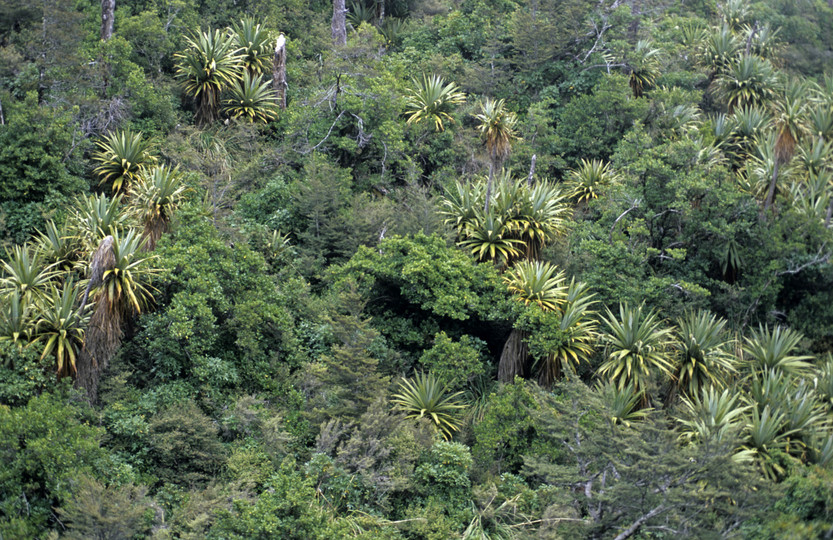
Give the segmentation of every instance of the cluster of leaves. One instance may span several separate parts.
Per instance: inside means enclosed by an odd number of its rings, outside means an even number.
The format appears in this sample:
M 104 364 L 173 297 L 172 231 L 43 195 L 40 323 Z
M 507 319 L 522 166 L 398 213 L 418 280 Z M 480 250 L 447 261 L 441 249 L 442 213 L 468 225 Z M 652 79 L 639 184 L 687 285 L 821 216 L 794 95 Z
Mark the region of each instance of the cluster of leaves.
M 177 75 L 182 81 L 184 90 L 197 101 L 196 122 L 201 125 L 207 125 L 218 119 L 220 110 L 232 118 L 244 118 L 251 121 L 267 122 L 274 119 L 277 113 L 276 97 L 270 86 L 271 80 L 263 80 L 264 73 L 271 68 L 272 45 L 274 41 L 269 32 L 252 18 L 244 18 L 236 25 L 223 31 L 217 29 L 200 32 L 192 38 L 186 38 L 187 48 L 182 52 L 175 55 L 177 59 Z M 228 97 L 222 98 L 224 91 Z
M 508 175 L 502 175 L 493 193 L 489 193 L 489 183 L 484 186 L 482 182 L 471 184 L 458 183 L 442 200 L 440 213 L 446 217 L 446 223 L 456 228 L 460 244 L 468 249 L 480 260 L 491 260 L 501 267 L 508 266 L 517 259 L 538 260 L 547 244 L 564 234 L 571 210 L 557 186 L 544 182 L 537 183 L 533 186 L 526 181 L 514 180 Z
M 3 261 L 0 294 L 4 305 L 0 318 L 0 341 L 9 341 L 20 348 L 43 344 L 41 358 L 52 357 L 58 377 L 72 376 L 94 401 L 99 370 L 106 366 L 118 347 L 125 318 L 140 312 L 152 302 L 150 277 L 155 271 L 151 266 L 152 255 L 147 254 L 166 229 L 185 189 L 182 174 L 164 167 L 145 168 L 149 155 L 140 134 L 120 133 L 101 143 L 102 152 L 96 157 L 103 165 L 95 171 L 106 180 L 111 180 L 117 192 L 130 179 L 136 186 L 125 205 L 122 196 L 83 196 L 76 199 L 73 212 L 60 228 L 52 219 L 46 223 L 45 230 L 27 244 L 14 247 Z

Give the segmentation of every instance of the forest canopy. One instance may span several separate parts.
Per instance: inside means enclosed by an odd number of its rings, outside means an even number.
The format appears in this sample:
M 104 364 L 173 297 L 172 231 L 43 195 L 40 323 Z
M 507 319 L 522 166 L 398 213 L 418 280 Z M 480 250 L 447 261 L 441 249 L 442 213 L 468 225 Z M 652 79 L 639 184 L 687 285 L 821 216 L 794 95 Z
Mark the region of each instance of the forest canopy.
M 281 1 L 111 0 L 70 2 L 11 0 L 0 5 L 0 457 L 0 538 L 322 538 L 412 539 L 637 538 L 828 538 L 833 529 L 833 1 L 731 0 L 662 3 L 651 0 L 385 0 Z

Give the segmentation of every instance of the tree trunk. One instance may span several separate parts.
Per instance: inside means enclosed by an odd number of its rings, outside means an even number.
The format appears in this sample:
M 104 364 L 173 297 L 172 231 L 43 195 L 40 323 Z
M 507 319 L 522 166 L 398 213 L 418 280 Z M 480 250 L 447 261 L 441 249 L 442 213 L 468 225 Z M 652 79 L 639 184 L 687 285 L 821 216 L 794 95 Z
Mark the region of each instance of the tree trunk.
M 98 384 L 101 372 L 106 366 L 120 344 L 121 334 L 121 314 L 119 310 L 108 309 L 111 305 L 99 295 L 86 332 L 84 347 L 79 355 L 76 370 L 75 388 L 85 390 L 90 403 L 96 403 Z M 84 311 L 90 291 L 102 284 L 105 273 L 115 268 L 115 258 L 113 248 L 114 238 L 108 235 L 102 241 L 94 253 L 90 265 L 90 278 L 79 308 L 79 313 Z
M 753 40 L 757 31 L 757 20 L 748 35 L 745 52 L 746 56 L 749 56 L 751 53 L 751 48 Z
M 102 13 L 101 24 L 101 40 L 106 41 L 112 37 L 114 24 L 114 20 L 115 0 L 101 0 Z
M 531 163 L 530 170 L 528 175 L 527 182 L 528 187 L 532 187 L 533 178 L 534 178 L 537 155 L 535 154 L 534 153 L 531 159 Z
M 284 34 L 280 34 L 276 44 L 273 61 L 273 86 L 276 92 L 278 105 L 281 110 L 286 109 L 286 90 L 288 86 L 286 79 L 286 42 Z
M 385 0 L 376 0 L 376 15 L 377 23 L 380 27 L 384 23 L 385 15 Z
M 548 390 L 552 387 L 555 381 L 560 380 L 563 376 L 560 362 L 556 359 L 554 354 L 549 354 L 547 357 L 540 361 L 540 367 L 538 371 L 538 381 L 539 385 Z
M 526 336 L 524 332 L 517 329 L 513 329 L 503 349 L 499 362 L 498 381 L 508 383 L 513 382 L 516 376 L 523 376 L 524 372 L 524 367 L 528 354 L 528 348 L 524 340 Z
M 484 213 L 488 214 L 490 206 L 491 194 L 493 185 L 494 171 L 495 166 L 493 161 L 490 163 L 489 174 L 487 182 L 487 186 L 486 190 L 485 199 Z
M 632 21 L 628 29 L 630 35 L 631 41 L 635 41 L 638 35 L 641 22 L 642 10 L 642 0 L 630 0 L 628 3 L 631 9 Z
M 346 15 L 345 0 L 333 0 L 333 14 L 331 28 L 334 45 L 338 46 L 346 44 Z
M 771 181 L 768 190 L 764 205 L 764 212 L 769 209 L 773 202 L 776 185 L 777 180 L 780 166 L 780 160 L 776 158 L 774 166 Z
M 98 364 L 89 352 L 84 348 L 78 356 L 76 367 L 76 377 L 74 383 L 75 388 L 86 391 L 87 399 L 91 404 L 97 402 L 97 394 L 99 374 Z

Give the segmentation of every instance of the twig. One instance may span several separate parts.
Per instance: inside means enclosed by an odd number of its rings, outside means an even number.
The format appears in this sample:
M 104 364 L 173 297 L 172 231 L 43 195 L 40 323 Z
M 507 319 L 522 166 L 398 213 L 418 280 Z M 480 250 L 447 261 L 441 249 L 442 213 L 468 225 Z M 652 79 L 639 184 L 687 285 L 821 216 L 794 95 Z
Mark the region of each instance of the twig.
M 510 524 L 509 528 L 517 528 L 524 527 L 540 523 L 556 523 L 564 521 L 565 522 L 583 522 L 586 520 L 579 518 L 543 518 L 537 520 L 527 521 L 523 523 L 511 525 Z
M 625 67 L 628 65 L 625 63 L 607 63 L 603 64 L 597 64 L 586 67 L 581 72 L 596 68 L 603 67 L 607 69 L 608 73 L 612 67 Z
M 641 201 L 639 199 L 635 199 L 632 204 L 630 208 L 626 210 L 616 218 L 611 228 L 609 236 L 609 244 L 613 245 L 612 244 L 612 235 L 618 222 L 629 213 L 635 209 L 638 208 Z
M 828 262 L 831 254 L 828 252 L 823 254 L 826 244 L 822 244 L 817 253 L 812 259 L 803 264 L 796 267 L 787 269 L 776 273 L 777 276 L 790 275 L 795 275 L 812 266 Z
M 341 111 L 333 123 L 330 127 L 325 137 L 317 144 L 313 147 L 306 151 L 299 151 L 297 152 L 303 155 L 306 155 L 314 151 L 324 143 L 329 137 L 331 133 L 335 126 L 341 118 L 344 115 L 345 111 Z
M 372 134 L 368 135 L 365 133 L 363 119 L 356 114 L 350 113 L 352 116 L 358 120 L 358 133 L 356 139 L 357 145 L 359 148 L 363 148 L 368 144 L 371 139 L 373 135 Z
M 607 23 L 607 17 L 603 16 L 602 22 L 602 26 L 601 31 L 598 27 L 595 21 L 593 21 L 593 29 L 595 32 L 596 37 L 595 41 L 593 45 L 579 62 L 580 64 L 584 64 L 596 49 L 602 39 L 604 34 L 606 30 L 610 29 L 612 26 Z
M 386 165 L 387 155 L 388 151 L 387 146 L 384 140 L 381 140 L 381 144 L 383 145 L 384 151 L 383 157 L 381 163 L 381 179 L 384 179 L 385 174 L 386 170 Z
M 635 521 L 630 527 L 620 534 L 613 540 L 625 540 L 637 532 L 642 525 L 644 523 L 658 514 L 666 510 L 665 505 L 659 505 L 646 514 L 645 514 Z

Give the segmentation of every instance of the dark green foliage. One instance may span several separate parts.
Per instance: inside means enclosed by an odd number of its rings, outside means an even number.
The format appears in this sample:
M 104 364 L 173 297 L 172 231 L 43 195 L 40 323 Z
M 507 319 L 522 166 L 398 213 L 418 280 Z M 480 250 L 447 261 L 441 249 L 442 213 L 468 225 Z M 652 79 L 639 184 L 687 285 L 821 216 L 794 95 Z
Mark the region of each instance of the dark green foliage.
M 62 537 L 74 540 L 94 538 L 102 540 L 116 540 L 133 537 L 146 532 L 149 528 L 148 512 L 150 508 L 146 496 L 146 488 L 129 484 L 121 486 L 105 486 L 91 477 L 81 476 L 77 481 L 78 485 L 76 493 L 57 511 L 70 531 Z
M 0 404 L 12 406 L 18 406 L 26 404 L 31 398 L 43 392 L 53 384 L 55 378 L 53 370 L 55 361 L 50 357 L 42 360 L 40 347 L 36 346 L 23 348 L 8 341 L 0 341 Z
M 471 482 L 469 474 L 473 462 L 468 447 L 459 443 L 442 441 L 438 441 L 425 454 L 414 471 L 414 479 L 418 496 L 414 498 L 414 504 L 409 510 L 407 517 L 417 522 L 409 526 L 420 538 L 439 538 L 453 536 L 455 532 L 461 532 L 468 508 Z
M 303 476 L 291 461 L 285 461 L 275 475 L 266 482 L 267 489 L 259 496 L 253 505 L 243 500 L 236 501 L 232 511 L 221 513 L 216 525 L 208 533 L 208 538 L 282 538 L 304 540 L 319 538 L 326 538 L 326 512 L 315 500 L 314 479 Z
M 774 540 L 787 537 L 807 539 L 824 537 L 833 526 L 833 517 L 831 517 L 831 475 L 828 469 L 812 468 L 797 472 L 784 480 L 782 488 L 784 496 L 775 503 L 773 511 L 757 520 L 742 526 L 741 530 L 745 537 L 766 540 Z
M 432 431 L 428 432 L 424 423 L 417 424 L 403 421 L 402 415 L 392 411 L 386 400 L 378 399 L 364 412 L 355 425 L 328 424 L 319 436 L 317 442 L 317 450 L 333 456 L 333 463 L 350 475 L 350 489 L 360 495 L 359 500 L 351 502 L 351 507 L 357 503 L 372 510 L 389 509 L 392 492 L 401 491 L 411 483 L 413 466 L 419 454 L 409 457 L 401 455 L 398 439 L 399 435 L 411 437 L 410 443 L 415 445 L 420 451 L 430 444 Z M 407 472 L 401 470 L 408 467 Z
M 569 167 L 577 167 L 581 158 L 608 160 L 613 153 L 617 142 L 632 125 L 635 121 L 644 119 L 649 106 L 645 101 L 633 98 L 627 86 L 627 79 L 619 76 L 604 77 L 590 94 L 575 97 L 561 110 L 556 123 L 557 148 Z
M 161 411 L 149 419 L 147 437 L 147 456 L 153 473 L 162 484 L 175 484 L 187 487 L 203 485 L 216 475 L 225 461 L 226 452 L 218 437 L 219 433 L 216 424 L 209 418 L 191 401 L 186 401 Z
M 829 527 L 833 518 L 833 503 L 831 485 L 833 478 L 828 470 L 817 468 L 807 470 L 803 474 L 791 476 L 784 482 L 786 491 L 784 497 L 777 503 L 776 508 L 783 513 L 792 515 L 804 522 L 814 522 L 814 525 Z
M 157 492 L 156 499 L 170 509 L 164 517 L 168 528 L 163 534 L 168 533 L 172 536 L 177 535 L 184 539 L 195 540 L 206 537 L 208 531 L 218 520 L 223 512 L 229 512 L 233 506 L 231 498 L 247 495 L 235 490 L 228 491 L 218 484 L 210 484 L 203 489 L 195 489 L 187 492 L 179 489 L 164 489 Z
M 292 199 L 289 213 L 290 223 L 294 230 L 300 257 L 298 268 L 305 275 L 319 279 L 327 266 L 344 262 L 354 254 L 360 246 L 374 246 L 387 236 L 420 230 L 425 226 L 430 228 L 433 219 L 418 214 L 419 210 L 431 212 L 430 206 L 424 209 L 425 203 L 415 199 L 414 207 L 398 205 L 392 197 L 377 197 L 380 185 L 375 185 L 370 193 L 362 191 L 349 169 L 338 167 L 327 159 L 319 156 L 314 156 L 307 160 L 301 173 L 289 189 Z M 263 196 L 276 197 L 275 189 L 268 185 Z
M 402 527 L 405 532 L 407 538 L 434 540 L 441 540 L 455 537 L 463 531 L 465 517 L 460 515 L 448 516 L 449 510 L 445 502 L 432 497 L 423 505 L 414 505 L 405 515 L 404 523 Z
M 51 109 L 39 106 L 35 93 L 30 93 L 19 103 L 3 101 L 6 125 L 0 125 L 0 242 L 23 243 L 36 227 L 40 227 L 44 218 L 66 203 L 70 196 L 87 191 L 89 184 L 79 177 L 83 171 L 78 159 L 83 149 L 75 140 L 82 137 L 72 119 L 72 112 L 61 108 Z
M 792 303 L 779 305 L 778 296 L 787 280 L 802 283 L 813 273 L 791 273 L 799 264 L 790 261 L 812 261 L 819 242 L 817 225 L 788 212 L 774 223 L 765 225 L 758 220 L 758 207 L 752 198 L 738 190 L 729 172 L 719 165 L 700 166 L 697 145 L 689 140 L 658 142 L 636 127 L 619 145 L 615 159 L 626 180 L 619 193 L 611 194 L 611 201 L 603 205 L 591 204 L 603 214 L 587 214 L 572 238 L 570 270 L 581 274 L 604 304 L 610 305 L 627 299 L 632 302 L 646 301 L 664 309 L 667 316 L 680 316 L 686 307 L 704 306 L 728 319 L 730 326 L 745 324 L 773 310 L 795 305 L 806 291 L 802 285 L 790 291 Z
M 90 57 L 101 58 L 99 72 L 93 74 L 94 77 L 100 77 L 104 87 L 101 91 L 106 97 L 105 103 L 97 104 L 97 108 L 111 107 L 106 113 L 98 112 L 102 117 L 100 131 L 107 131 L 107 116 L 116 116 L 109 121 L 118 121 L 122 115 L 128 118 L 135 128 L 150 136 L 167 134 L 174 128 L 178 120 L 178 112 L 176 108 L 176 93 L 173 81 L 160 79 L 143 71 L 140 60 L 138 64 L 133 60 L 138 60 L 133 44 L 120 35 L 114 35 L 110 40 L 93 45 L 89 53 Z M 119 110 L 119 105 L 128 100 L 131 106 L 129 112 Z M 152 26 L 145 29 L 150 33 L 154 32 Z M 152 46 L 148 46 L 148 54 L 155 54 L 150 50 Z
M 323 454 L 315 453 L 305 465 L 304 470 L 305 475 L 313 481 L 322 501 L 329 508 L 336 511 L 342 511 L 352 508 L 360 507 L 363 489 L 361 479 L 348 473 L 343 467 L 336 465 L 331 457 Z
M 67 397 L 51 394 L 44 394 L 30 400 L 26 405 L 12 409 L 0 404 L 0 455 L 4 464 L 0 471 L 0 534 L 5 538 L 31 538 L 57 525 L 52 509 L 68 501 L 77 488 L 76 478 L 85 474 L 100 477 L 109 470 L 107 453 L 98 444 L 104 430 L 89 425 L 84 410 Z
M 813 348 L 819 351 L 833 349 L 833 312 L 829 308 L 833 303 L 833 298 L 829 297 L 833 289 L 833 276 L 830 266 L 821 266 L 808 270 L 806 273 L 787 277 L 779 294 L 778 305 L 787 308 L 789 326 L 804 333 L 807 337 L 813 340 Z
M 131 44 L 131 61 L 143 68 L 149 76 L 159 76 L 163 69 L 170 71 L 172 67 L 172 55 L 175 49 L 171 35 L 167 32 L 163 21 L 152 11 L 146 10 L 129 16 L 125 14 L 119 20 L 118 33 Z
M 584 0 L 572 0 L 556 4 L 543 2 L 530 5 L 531 9 L 515 9 L 508 24 L 513 46 L 513 61 L 520 66 L 524 77 L 516 77 L 515 83 L 534 88 L 536 83 L 541 84 L 553 75 L 555 60 L 567 59 L 576 46 L 585 36 L 585 20 L 592 14 L 593 4 Z
M 388 385 L 388 380 L 379 373 L 377 359 L 373 357 L 371 350 L 373 343 L 380 336 L 363 315 L 366 303 L 357 291 L 354 284 L 348 283 L 343 291 L 336 296 L 334 309 L 327 319 L 334 342 L 330 354 L 321 359 L 324 369 L 319 377 L 325 388 L 322 409 L 327 418 L 344 418 L 353 419 L 359 416 L 382 394 Z
M 539 407 L 535 397 L 537 391 L 535 386 L 516 377 L 515 383 L 502 385 L 497 392 L 490 395 L 486 410 L 481 421 L 477 422 L 473 427 L 475 441 L 472 451 L 477 474 L 488 476 L 497 476 L 503 473 L 517 473 L 523 464 L 523 456 L 534 444 L 537 437 L 537 428 L 532 412 Z
M 437 334 L 434 338 L 433 346 L 425 351 L 419 359 L 419 363 L 423 366 L 426 371 L 430 371 L 446 383 L 451 391 L 461 390 L 470 382 L 487 372 L 484 360 L 485 343 L 481 340 L 464 334 L 458 341 L 450 339 L 444 331 Z
M 222 419 L 222 427 L 224 439 L 234 439 L 245 443 L 253 440 L 262 441 L 266 451 L 277 461 L 282 458 L 287 451 L 287 446 L 293 437 L 284 431 L 285 423 L 280 411 L 276 410 L 270 402 L 254 395 L 245 395 L 237 399 L 233 406 L 228 406 Z
M 420 419 L 415 421 L 400 422 L 391 429 L 386 430 L 386 442 L 389 446 L 390 481 L 392 489 L 392 495 L 400 505 L 409 500 L 414 490 L 418 487 L 414 483 L 413 471 L 419 461 L 422 457 L 434 443 L 437 436 L 436 431 L 427 419 Z
M 21 312 L 16 296 L 0 295 L 0 538 L 365 539 L 534 538 L 821 538 L 831 535 L 831 411 L 833 327 L 830 155 L 833 36 L 831 1 L 733 0 L 658 3 L 581 0 L 348 0 L 349 41 L 333 47 L 330 25 L 334 3 L 322 0 L 141 0 L 117 3 L 113 37 L 100 40 L 101 3 L 9 0 L 0 7 L 0 258 L 15 266 L 11 244 L 28 242 L 30 258 L 57 264 L 41 275 L 60 290 L 85 281 L 90 253 L 110 231 L 97 219 L 73 228 L 73 197 L 110 204 L 95 172 L 95 142 L 110 133 L 143 132 L 160 165 L 180 170 L 187 191 L 175 216 L 124 183 L 108 229 L 142 228 L 147 216 L 165 213 L 154 261 L 153 302 L 123 320 L 123 343 L 102 375 L 98 404 L 82 408 L 66 393 L 72 374 L 59 381 L 44 352 L 46 323 L 33 324 L 38 312 L 66 315 L 77 309 L 77 299 L 60 303 L 41 284 L 38 305 Z M 487 223 L 477 235 L 518 250 L 496 266 L 455 245 L 441 196 L 456 185 L 471 192 L 500 159 L 520 190 L 569 192 L 576 184 L 569 171 L 584 162 L 608 163 L 616 177 L 556 208 L 557 238 L 534 220 L 520 220 L 510 233 Z M 726 320 L 720 378 L 685 381 L 686 367 L 709 340 L 682 324 L 661 360 L 619 386 L 594 375 L 615 354 L 598 335 L 602 315 L 622 302 L 669 323 L 703 308 Z M 190 38 L 236 25 L 248 37 L 230 38 L 226 60 L 246 52 L 248 65 L 229 65 L 207 101 L 198 104 L 175 77 Z M 586 283 L 585 300 L 549 298 L 549 313 L 513 301 L 507 286 L 528 296 L 536 291 L 515 282 L 534 264 L 563 271 L 564 283 Z M 750 373 L 776 327 L 791 328 L 794 375 Z M 518 137 L 483 147 L 478 103 L 500 103 Z M 425 74 L 457 83 L 447 104 L 408 104 L 409 86 Z M 437 433 L 431 401 L 445 384 L 454 401 L 444 433 Z M 286 86 L 268 81 L 277 32 L 285 35 Z M 784 151 L 773 179 L 775 137 L 788 124 L 796 155 Z M 73 333 L 74 344 L 93 351 L 98 321 Z M 540 382 L 496 376 L 505 344 L 515 372 Z M 232 86 L 245 68 L 258 95 L 248 101 Z M 441 132 L 432 120 L 407 122 L 418 108 L 442 120 Z M 770 98 L 804 88 L 786 108 Z
M 292 208 L 296 225 L 298 238 L 303 254 L 310 258 L 312 263 L 316 263 L 319 268 L 332 260 L 348 257 L 352 251 L 350 247 L 342 245 L 346 242 L 351 244 L 357 240 L 344 235 L 344 223 L 342 217 L 349 203 L 351 179 L 348 171 L 339 169 L 321 158 L 314 158 L 305 165 L 302 182 L 297 185 L 298 194 Z
M 427 497 L 435 497 L 453 507 L 465 504 L 471 482 L 469 476 L 473 461 L 468 448 L 460 443 L 441 441 L 437 441 L 414 471 L 415 479 L 418 490 Z
M 534 483 L 543 480 L 549 484 L 575 486 L 570 495 L 586 520 L 579 526 L 567 522 L 564 534 L 595 537 L 621 533 L 631 527 L 636 531 L 649 529 L 654 524 L 662 524 L 674 530 L 677 536 L 697 536 L 701 530 L 709 530 L 719 534 L 736 529 L 738 520 L 760 517 L 776 495 L 773 491 L 761 492 L 762 481 L 749 467 L 731 460 L 731 446 L 708 444 L 680 447 L 674 435 L 659 423 L 650 420 L 629 428 L 614 425 L 598 397 L 581 383 L 567 383 L 559 386 L 553 396 L 541 396 L 541 407 L 534 415 L 544 437 L 561 449 L 556 454 L 530 453 L 525 457 L 525 473 Z
M 273 230 L 287 230 L 290 224 L 290 199 L 292 194 L 284 178 L 277 176 L 268 181 L 263 188 L 255 192 L 246 193 L 242 197 L 237 209 L 237 214 L 246 219 L 265 226 Z
M 499 329 L 498 321 L 505 318 L 511 308 L 508 296 L 494 267 L 487 264 L 476 264 L 464 254 L 447 246 L 440 237 L 418 234 L 411 238 L 396 237 L 384 240 L 377 251 L 362 247 L 348 263 L 337 268 L 334 273 L 336 279 L 354 278 L 369 299 L 369 311 L 374 317 L 374 323 L 390 344 L 411 355 L 429 347 L 431 338 L 443 327 L 452 338 L 465 333 L 485 340 L 493 348 L 500 346 L 494 332 Z
M 243 388 L 250 392 L 277 388 L 290 368 L 296 366 L 299 353 L 295 339 L 293 318 L 287 307 L 289 297 L 303 294 L 303 284 L 295 278 L 287 277 L 284 287 L 279 288 L 261 256 L 244 244 L 224 241 L 213 227 L 199 215 L 185 216 L 171 243 L 162 242 L 157 249 L 158 264 L 166 269 L 155 284 L 161 293 L 157 301 L 157 311 L 143 317 L 140 328 L 129 350 L 129 360 L 142 370 L 135 375 L 146 381 L 164 382 L 183 378 L 210 398 L 216 399 L 222 394 L 236 388 Z
M 293 461 L 285 460 L 275 474 L 265 484 L 266 489 L 259 495 L 253 505 L 248 500 L 235 500 L 232 511 L 221 511 L 216 524 L 207 532 L 206 539 L 263 539 L 280 538 L 290 540 L 326 540 L 345 537 L 354 530 L 353 525 L 368 527 L 369 531 L 362 538 L 395 538 L 395 534 L 377 521 L 370 519 L 365 522 L 333 518 L 331 507 L 323 496 L 320 504 L 316 499 L 319 494 L 316 484 L 318 477 L 301 473 Z

